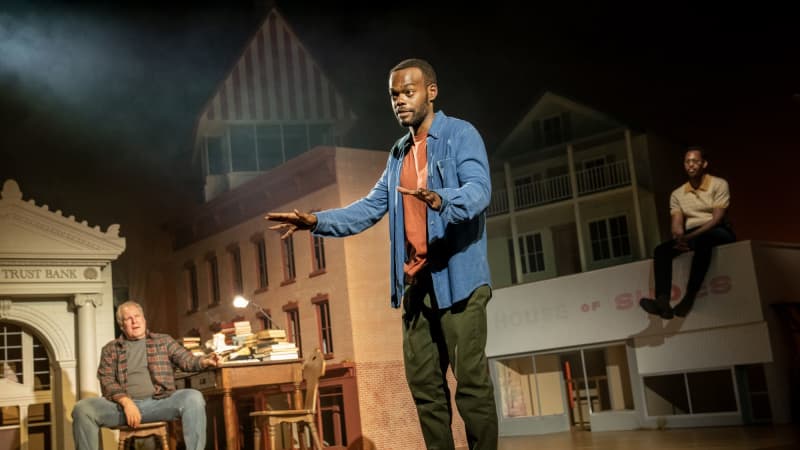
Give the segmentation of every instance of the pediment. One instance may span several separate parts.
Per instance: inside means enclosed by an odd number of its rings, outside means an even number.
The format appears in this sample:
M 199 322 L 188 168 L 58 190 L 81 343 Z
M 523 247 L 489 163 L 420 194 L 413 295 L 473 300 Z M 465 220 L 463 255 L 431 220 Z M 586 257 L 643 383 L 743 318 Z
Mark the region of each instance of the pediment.
M 119 225 L 111 225 L 103 232 L 99 226 L 92 227 L 85 221 L 78 223 L 73 216 L 66 217 L 59 211 L 50 211 L 47 205 L 37 205 L 34 200 L 23 200 L 22 193 L 14 180 L 6 180 L 0 193 L 0 259 L 42 259 L 51 260 L 70 259 L 114 261 L 125 249 L 125 239 L 119 236 Z

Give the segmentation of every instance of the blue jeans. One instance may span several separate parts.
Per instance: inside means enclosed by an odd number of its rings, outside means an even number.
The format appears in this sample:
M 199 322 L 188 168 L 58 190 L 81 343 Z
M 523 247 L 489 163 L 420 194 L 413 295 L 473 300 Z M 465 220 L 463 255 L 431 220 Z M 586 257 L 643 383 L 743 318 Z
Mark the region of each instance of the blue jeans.
M 134 400 L 141 413 L 143 423 L 159 421 L 169 421 L 180 418 L 182 422 L 183 434 L 187 450 L 204 450 L 206 439 L 206 418 L 205 401 L 201 393 L 194 389 L 179 389 L 167 398 Z M 110 401 L 104 398 L 87 398 L 79 401 L 75 406 L 72 413 L 73 423 L 73 434 L 77 450 L 99 450 L 99 431 L 101 427 L 110 427 L 126 425 L 127 420 L 122 408 L 118 403 Z

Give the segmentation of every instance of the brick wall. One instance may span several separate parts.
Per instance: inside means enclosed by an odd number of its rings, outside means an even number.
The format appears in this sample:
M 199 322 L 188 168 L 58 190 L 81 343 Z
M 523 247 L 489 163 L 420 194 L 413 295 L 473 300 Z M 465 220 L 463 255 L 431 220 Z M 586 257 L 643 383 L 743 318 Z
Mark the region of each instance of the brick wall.
M 425 447 L 412 397 L 406 383 L 403 361 L 392 361 L 356 363 L 356 371 L 363 439 L 357 441 L 351 450 L 414 450 L 425 450 Z M 453 431 L 455 438 L 456 448 L 467 448 L 463 424 L 456 411 L 454 415 Z M 454 393 L 454 380 L 449 373 L 448 378 L 451 389 Z

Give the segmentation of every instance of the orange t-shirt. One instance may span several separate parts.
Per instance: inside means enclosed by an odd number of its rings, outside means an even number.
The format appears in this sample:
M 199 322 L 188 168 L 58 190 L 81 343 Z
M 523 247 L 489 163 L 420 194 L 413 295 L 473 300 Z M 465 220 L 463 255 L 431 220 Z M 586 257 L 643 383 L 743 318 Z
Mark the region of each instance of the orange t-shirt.
M 404 270 L 407 275 L 414 276 L 427 262 L 427 203 L 411 195 L 403 195 L 405 237 L 408 257 L 404 265 Z M 409 189 L 427 188 L 427 134 L 420 136 L 415 136 L 413 145 L 404 158 L 400 176 L 400 185 Z

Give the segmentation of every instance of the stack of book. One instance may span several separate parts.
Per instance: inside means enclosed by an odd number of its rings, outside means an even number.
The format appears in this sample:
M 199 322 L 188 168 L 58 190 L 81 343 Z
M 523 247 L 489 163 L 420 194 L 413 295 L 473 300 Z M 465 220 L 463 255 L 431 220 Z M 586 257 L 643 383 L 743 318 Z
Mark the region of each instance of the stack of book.
M 251 326 L 249 321 L 235 321 L 233 325 L 234 332 L 231 338 L 232 344 L 231 351 L 224 355 L 224 361 L 237 362 L 241 362 L 255 359 L 253 355 L 256 342 L 256 337 L 252 332 Z M 227 342 L 228 337 L 225 338 Z
M 239 321 L 234 323 L 235 333 L 233 337 L 233 344 L 239 346 L 253 346 L 256 342 L 256 336 L 252 332 L 251 326 L 249 321 Z
M 234 322 L 224 322 L 220 324 L 221 329 L 220 329 L 219 333 L 222 333 L 225 337 L 225 343 L 228 345 L 233 345 L 233 337 L 235 334 L 236 330 Z
M 255 361 L 253 354 L 252 348 L 247 346 L 242 346 L 238 347 L 232 347 L 231 350 L 220 353 L 223 357 L 223 362 L 246 362 Z
M 201 338 L 199 337 L 188 336 L 181 338 L 181 344 L 194 355 L 197 356 L 204 355 L 205 353 L 201 346 L 200 342 Z
M 256 342 L 254 356 L 255 358 L 267 361 L 297 359 L 299 351 L 295 344 L 287 341 L 285 330 L 273 329 L 259 330 L 255 335 L 257 340 Z
M 254 333 L 249 321 L 235 321 L 221 324 L 220 332 L 214 335 L 214 339 L 206 343 L 226 362 L 235 363 L 259 360 L 270 361 L 298 359 L 299 350 L 294 343 L 288 341 L 285 329 L 265 329 Z M 201 346 L 201 337 L 185 337 L 181 339 L 181 344 L 195 355 L 204 355 L 205 353 Z

